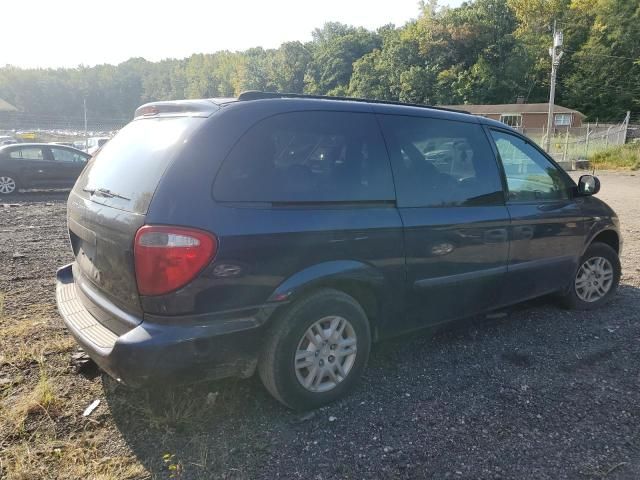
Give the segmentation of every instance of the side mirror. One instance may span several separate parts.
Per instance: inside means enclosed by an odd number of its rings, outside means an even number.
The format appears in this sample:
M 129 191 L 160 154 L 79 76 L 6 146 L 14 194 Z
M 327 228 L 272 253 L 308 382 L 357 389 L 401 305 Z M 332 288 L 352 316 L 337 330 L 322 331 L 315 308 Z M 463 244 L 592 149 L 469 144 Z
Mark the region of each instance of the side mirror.
M 598 178 L 594 176 L 590 175 L 584 175 L 579 178 L 578 187 L 578 192 L 582 195 L 588 196 L 593 195 L 598 193 L 600 189 L 600 182 Z

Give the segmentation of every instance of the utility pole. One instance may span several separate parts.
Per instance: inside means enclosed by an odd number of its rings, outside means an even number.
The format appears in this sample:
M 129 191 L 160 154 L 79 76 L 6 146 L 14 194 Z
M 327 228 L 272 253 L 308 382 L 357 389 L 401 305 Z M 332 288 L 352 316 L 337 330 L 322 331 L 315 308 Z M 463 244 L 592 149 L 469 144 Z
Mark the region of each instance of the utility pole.
M 87 111 L 86 100 L 86 96 L 83 97 L 84 118 L 84 130 L 85 146 L 85 150 L 89 149 L 88 148 L 87 127 Z
M 560 49 L 563 43 L 563 34 L 561 30 L 556 30 L 556 22 L 554 19 L 553 36 L 553 46 L 549 49 L 549 53 L 552 59 L 552 64 L 550 90 L 549 101 L 547 125 L 547 134 L 545 144 L 545 150 L 550 154 L 551 137 L 553 129 L 554 109 L 555 93 L 557 69 L 558 66 L 563 53 Z

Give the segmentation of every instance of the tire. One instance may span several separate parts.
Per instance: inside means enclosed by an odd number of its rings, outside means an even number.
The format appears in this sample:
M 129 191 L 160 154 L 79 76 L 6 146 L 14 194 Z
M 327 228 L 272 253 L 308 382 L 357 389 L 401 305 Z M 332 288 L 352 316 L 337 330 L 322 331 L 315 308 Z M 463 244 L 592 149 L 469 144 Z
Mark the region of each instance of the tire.
M 566 308 L 580 310 L 592 310 L 605 305 L 611 301 L 618 287 L 621 274 L 621 267 L 619 258 L 615 250 L 608 245 L 600 242 L 595 242 L 589 246 L 580 260 L 571 285 L 568 289 L 560 298 L 562 305 Z M 599 262 L 603 267 L 594 272 L 595 278 L 585 276 L 589 268 L 593 269 Z M 589 290 L 597 290 L 597 295 L 587 301 Z M 592 281 L 595 282 L 596 287 L 582 287 Z M 610 282 L 606 281 L 609 277 L 602 272 L 609 272 L 610 268 Z
M 0 196 L 6 196 L 18 193 L 19 183 L 15 176 L 11 175 L 0 174 Z
M 269 333 L 258 363 L 259 376 L 267 390 L 281 403 L 294 410 L 305 410 L 317 408 L 341 398 L 355 386 L 366 366 L 371 345 L 370 327 L 366 314 L 358 302 L 345 293 L 330 289 L 323 289 L 314 292 L 296 302 L 276 319 Z M 306 335 L 313 325 L 317 334 Z M 312 378 L 313 382 L 307 388 L 302 384 Z M 328 335 L 334 325 L 336 329 L 333 335 Z M 312 344 L 311 337 L 317 342 Z

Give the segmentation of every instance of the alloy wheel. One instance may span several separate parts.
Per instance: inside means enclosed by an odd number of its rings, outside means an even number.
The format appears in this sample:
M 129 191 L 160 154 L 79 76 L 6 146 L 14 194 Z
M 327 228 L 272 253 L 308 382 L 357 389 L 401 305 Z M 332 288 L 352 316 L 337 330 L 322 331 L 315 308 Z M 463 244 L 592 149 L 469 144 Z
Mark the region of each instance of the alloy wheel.
M 318 393 L 332 390 L 347 377 L 355 362 L 357 350 L 357 340 L 354 328 L 346 318 L 338 316 L 328 316 L 317 321 L 309 327 L 299 342 L 295 355 L 294 366 L 298 381 L 307 390 Z
M 14 179 L 10 177 L 6 176 L 0 176 L 0 194 L 9 194 L 13 193 L 16 189 L 16 183 Z
M 575 290 L 578 297 L 582 300 L 590 303 L 595 302 L 603 298 L 610 290 L 613 283 L 614 271 L 613 267 L 610 261 L 603 257 L 591 257 L 584 262 L 579 269 L 575 279 Z

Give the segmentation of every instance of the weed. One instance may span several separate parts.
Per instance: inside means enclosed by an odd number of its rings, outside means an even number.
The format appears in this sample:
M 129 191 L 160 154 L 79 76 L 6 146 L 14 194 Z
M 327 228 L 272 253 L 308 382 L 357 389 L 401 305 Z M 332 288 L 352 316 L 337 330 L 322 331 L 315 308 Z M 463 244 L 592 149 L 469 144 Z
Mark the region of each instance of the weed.
M 163 461 L 169 473 L 169 478 L 181 478 L 183 470 L 181 462 L 176 459 L 174 454 L 167 453 L 163 455 Z
M 144 416 L 148 419 L 149 424 L 153 427 L 159 430 L 172 431 L 182 431 L 196 429 L 199 425 L 201 426 L 209 411 L 205 399 L 198 395 L 185 395 L 183 391 L 170 390 L 167 392 L 146 392 L 146 399 L 140 407 Z
M 605 169 L 628 169 L 635 170 L 640 169 L 640 143 L 633 143 L 612 147 L 594 154 L 589 157 L 592 166 L 596 168 Z

